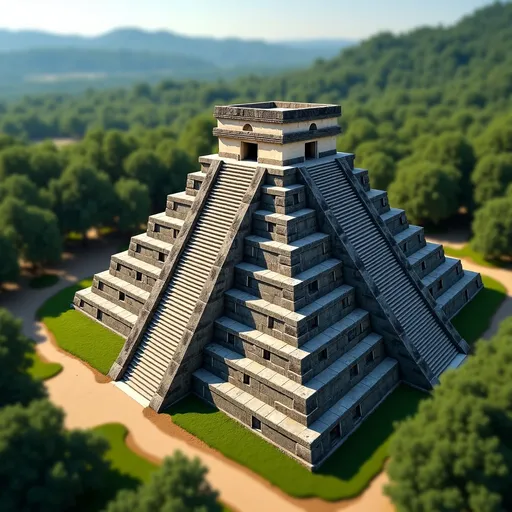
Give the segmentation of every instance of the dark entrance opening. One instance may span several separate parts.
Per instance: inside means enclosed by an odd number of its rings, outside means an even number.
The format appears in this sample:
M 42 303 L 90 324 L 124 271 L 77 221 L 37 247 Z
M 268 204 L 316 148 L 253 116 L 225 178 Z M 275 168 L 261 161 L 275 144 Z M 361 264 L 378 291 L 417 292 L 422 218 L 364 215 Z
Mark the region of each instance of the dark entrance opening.
M 309 160 L 317 158 L 317 142 L 307 142 L 305 145 L 305 160 Z
M 241 147 L 241 154 L 242 160 L 255 161 L 257 161 L 258 157 L 258 145 L 253 143 L 250 143 L 242 142 Z

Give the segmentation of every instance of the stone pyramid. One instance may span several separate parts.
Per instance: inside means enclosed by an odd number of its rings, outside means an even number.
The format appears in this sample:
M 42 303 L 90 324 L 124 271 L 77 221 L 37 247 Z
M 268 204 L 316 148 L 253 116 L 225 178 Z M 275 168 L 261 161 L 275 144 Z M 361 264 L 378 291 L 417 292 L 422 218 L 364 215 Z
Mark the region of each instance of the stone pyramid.
M 141 403 L 159 411 L 193 391 L 310 468 L 317 468 L 364 420 L 401 381 L 428 391 L 446 369 L 460 366 L 469 349 L 449 321 L 482 287 L 481 275 L 463 270 L 459 260 L 445 257 L 442 246 L 426 242 L 422 228 L 408 224 L 404 210 L 389 207 L 386 191 L 371 189 L 367 170 L 354 168 L 354 155 L 335 151 L 341 107 L 333 105 L 271 102 L 215 107 L 220 154 L 200 157 L 201 171 L 188 174 L 186 191 L 168 196 L 166 212 L 149 217 L 147 232 L 132 238 L 128 251 L 113 256 L 109 270 L 96 275 L 92 287 L 76 293 L 75 307 L 127 338 L 110 374 L 120 387 Z

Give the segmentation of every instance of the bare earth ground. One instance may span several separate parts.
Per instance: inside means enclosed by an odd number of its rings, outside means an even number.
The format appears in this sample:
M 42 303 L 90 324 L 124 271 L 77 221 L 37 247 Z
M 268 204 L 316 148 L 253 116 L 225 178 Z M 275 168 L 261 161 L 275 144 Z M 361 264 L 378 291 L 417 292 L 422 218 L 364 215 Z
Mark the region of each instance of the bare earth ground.
M 332 512 L 336 511 L 353 512 L 393 512 L 392 505 L 382 492 L 382 487 L 387 481 L 386 473 L 382 473 L 373 480 L 368 488 L 359 498 L 336 503 L 327 503 L 317 499 L 301 500 L 291 498 L 250 471 L 224 457 L 175 425 L 170 420 L 165 421 L 155 413 L 144 409 L 112 384 L 107 382 L 79 360 L 59 350 L 52 341 L 44 326 L 35 320 L 36 310 L 49 298 L 61 289 L 75 282 L 108 268 L 110 255 L 117 250 L 116 245 L 98 242 L 82 256 L 68 255 L 61 267 L 56 271 L 62 278 L 54 287 L 43 289 L 20 289 L 0 294 L 0 306 L 6 307 L 15 315 L 23 319 L 25 334 L 38 341 L 37 350 L 45 360 L 61 363 L 63 372 L 46 382 L 51 400 L 66 411 L 66 423 L 69 428 L 87 428 L 110 422 L 120 422 L 129 429 L 130 435 L 127 442 L 131 448 L 157 462 L 177 449 L 192 457 L 197 455 L 209 469 L 209 481 L 220 493 L 221 500 L 235 510 L 251 512 L 270 511 L 288 512 L 304 510 L 313 512 Z M 512 271 L 486 268 L 464 261 L 464 268 L 481 272 L 503 283 L 507 290 L 508 297 L 498 311 L 484 337 L 492 336 L 503 318 L 512 314 Z

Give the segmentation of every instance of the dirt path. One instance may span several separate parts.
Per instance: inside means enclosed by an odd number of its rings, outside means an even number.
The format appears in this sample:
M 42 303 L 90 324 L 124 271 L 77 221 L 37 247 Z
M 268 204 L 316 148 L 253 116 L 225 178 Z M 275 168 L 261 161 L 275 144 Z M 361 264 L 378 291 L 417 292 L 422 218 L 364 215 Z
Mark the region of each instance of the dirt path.
M 64 369 L 58 376 L 46 382 L 52 401 L 66 410 L 66 423 L 69 428 L 87 428 L 110 422 L 123 423 L 130 431 L 130 446 L 139 450 L 153 459 L 158 460 L 178 449 L 191 457 L 198 456 L 209 469 L 209 479 L 212 485 L 220 491 L 222 501 L 239 511 L 255 511 L 283 512 L 305 510 L 313 512 L 332 512 L 336 511 L 353 512 L 391 512 L 393 508 L 389 501 L 382 493 L 382 487 L 388 481 L 384 472 L 375 478 L 362 496 L 357 499 L 330 504 L 316 500 L 299 500 L 291 498 L 253 473 L 227 459 L 172 424 L 162 428 L 151 414 L 144 413 L 142 407 L 110 383 L 99 383 L 91 370 L 78 360 L 57 349 L 52 343 L 44 326 L 34 320 L 36 311 L 41 304 L 59 290 L 76 281 L 108 268 L 110 256 L 116 248 L 107 244 L 95 247 L 79 258 L 69 258 L 58 272 L 62 278 L 55 286 L 41 290 L 24 289 L 0 295 L 0 306 L 6 307 L 14 314 L 24 320 L 24 333 L 38 341 L 38 351 L 46 360 L 60 363 Z M 490 336 L 496 329 L 501 319 L 512 313 L 512 271 L 483 268 L 465 261 L 463 267 L 489 275 L 505 285 L 509 296 L 500 309 L 485 336 Z

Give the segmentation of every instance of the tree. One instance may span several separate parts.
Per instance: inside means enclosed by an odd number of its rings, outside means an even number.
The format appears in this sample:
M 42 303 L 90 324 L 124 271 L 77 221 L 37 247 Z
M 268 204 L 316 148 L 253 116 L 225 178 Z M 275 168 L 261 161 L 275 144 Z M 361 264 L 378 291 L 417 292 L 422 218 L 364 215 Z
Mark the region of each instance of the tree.
M 116 181 L 123 175 L 123 163 L 128 156 L 136 149 L 136 142 L 133 137 L 118 130 L 109 130 L 104 136 L 102 145 L 104 162 L 105 166 L 103 170 L 107 173 L 113 183 Z
M 153 474 L 151 480 L 134 491 L 121 490 L 116 499 L 110 503 L 105 512 L 130 512 L 134 511 L 143 512 L 193 512 L 220 511 L 221 509 L 217 501 L 218 493 L 212 490 L 205 478 L 207 470 L 198 459 L 190 460 L 180 452 L 175 452 L 173 456 L 165 459 L 161 468 Z
M 502 196 L 508 185 L 512 183 L 512 153 L 496 155 L 492 154 L 484 156 L 477 164 L 471 177 L 471 180 L 474 186 L 474 199 L 477 204 L 481 205 L 493 198 Z
M 395 181 L 389 186 L 389 202 L 395 206 L 406 210 L 409 220 L 414 223 L 426 221 L 436 224 L 456 213 L 458 209 L 458 204 L 460 173 L 453 168 L 434 164 L 427 162 L 419 162 L 408 167 L 400 167 L 396 175 Z
M 461 203 L 465 205 L 470 206 L 472 202 L 472 190 L 470 178 L 475 166 L 476 160 L 473 147 L 462 134 L 448 132 L 431 139 L 429 144 L 424 147 L 423 154 L 424 158 L 435 163 L 452 166 L 460 172 L 461 176 Z
M 14 174 L 8 177 L 0 183 L 0 203 L 10 197 L 18 199 L 29 205 L 38 206 L 44 208 L 48 208 L 51 206 L 48 199 L 27 176 Z
M 169 188 L 165 188 L 171 193 L 184 189 L 186 184 L 186 180 L 188 173 L 193 172 L 194 167 L 193 160 L 188 153 L 181 148 L 172 140 L 167 140 L 160 142 L 156 149 L 156 153 L 162 162 L 166 171 L 164 181 L 161 185 Z
M 57 179 L 61 174 L 64 167 L 64 161 L 61 155 L 57 152 L 49 149 L 37 148 L 31 152 L 30 159 L 31 177 L 34 183 L 40 187 L 46 187 L 51 179 Z
M 0 495 L 0 510 L 7 512 L 62 512 L 75 509 L 83 496 L 103 488 L 108 464 L 103 458 L 108 446 L 106 441 L 87 431 L 66 431 L 64 425 L 64 413 L 46 400 L 34 400 L 26 408 L 19 404 L 5 407 L 0 411 L 0 479 L 2 483 L 2 491 Z
M 4 233 L 0 232 L 0 252 L 1 256 L 0 261 L 0 286 L 3 282 L 14 281 L 18 278 L 19 274 L 18 253 L 14 242 L 11 237 L 6 236 Z
M 149 191 L 147 186 L 134 179 L 121 178 L 115 185 L 115 190 L 118 201 L 118 223 L 120 231 L 128 232 L 138 228 L 142 224 L 146 222 L 150 211 L 150 204 Z
M 50 184 L 50 192 L 52 196 L 54 207 L 58 217 L 62 232 L 76 231 L 83 234 L 85 241 L 87 232 L 90 228 L 108 224 L 113 221 L 115 204 L 115 193 L 108 176 L 88 164 L 77 161 L 73 161 L 65 170 L 59 180 L 53 180 Z
M 213 135 L 213 129 L 216 125 L 215 119 L 210 115 L 202 115 L 191 119 L 185 126 L 178 140 L 179 146 L 190 155 L 193 160 L 197 160 L 200 156 L 207 155 L 212 153 L 217 144 L 217 139 Z
M 30 164 L 30 152 L 26 147 L 18 145 L 5 148 L 0 153 L 0 182 L 14 174 L 30 176 L 32 175 Z
M 471 242 L 473 249 L 481 253 L 490 258 L 498 258 L 512 254 L 512 194 L 507 197 L 492 199 L 485 203 L 481 208 L 476 211 L 473 222 L 472 229 L 474 236 Z
M 0 205 L 0 224 L 5 226 L 4 231 L 15 243 L 21 258 L 31 263 L 37 268 L 44 264 L 56 262 L 60 260 L 62 249 L 62 241 L 56 216 L 51 211 L 24 203 L 18 199 L 10 197 Z
M 394 160 L 386 154 L 381 152 L 376 152 L 364 157 L 362 161 L 362 166 L 369 171 L 370 183 L 372 188 L 382 190 L 387 190 L 390 184 L 393 180 L 395 176 L 396 168 Z
M 139 149 L 131 153 L 125 162 L 125 172 L 127 176 L 136 180 L 141 183 L 145 184 L 148 188 L 152 205 L 158 204 L 160 200 L 165 199 L 168 189 L 163 188 L 168 182 L 166 170 L 162 162 L 154 150 L 143 149 Z
M 388 468 L 390 483 L 386 490 L 399 511 L 428 512 L 442 510 L 448 512 L 500 512 L 512 509 L 512 448 L 510 440 L 512 425 L 512 403 L 510 399 L 512 375 L 512 318 L 503 322 L 497 334 L 491 341 L 478 341 L 475 354 L 459 369 L 447 372 L 441 379 L 441 384 L 434 389 L 432 398 L 424 400 L 415 416 L 404 421 L 393 435 L 390 447 L 390 461 Z
M 41 382 L 33 380 L 28 373 L 34 353 L 34 343 L 21 333 L 21 321 L 15 318 L 6 309 L 0 308 L 0 366 L 1 370 L 0 375 L 0 408 L 13 404 L 19 404 L 26 405 L 33 400 L 42 398 L 46 396 L 46 391 Z

